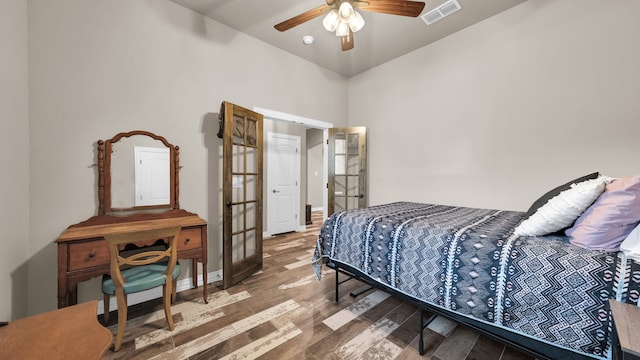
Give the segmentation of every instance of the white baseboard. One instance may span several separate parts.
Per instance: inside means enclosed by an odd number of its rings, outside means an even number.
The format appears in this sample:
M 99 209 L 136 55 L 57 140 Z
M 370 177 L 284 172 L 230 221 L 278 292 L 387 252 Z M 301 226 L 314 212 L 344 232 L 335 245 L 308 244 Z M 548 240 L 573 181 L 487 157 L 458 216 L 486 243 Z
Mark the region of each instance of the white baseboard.
M 311 209 L 313 212 L 318 211 L 322 211 L 323 209 L 323 207 L 312 207 L 312 209 Z
M 294 230 L 292 231 L 298 232 L 302 232 L 306 231 L 307 226 L 305 225 L 300 225 Z M 268 232 L 263 232 L 263 239 L 265 239 L 273 237 L 275 235 Z
M 128 295 L 127 301 L 129 305 L 137 304 L 162 297 L 162 287 L 157 287 L 157 288 Z M 176 290 L 178 292 L 190 289 L 192 288 L 192 279 L 190 277 L 177 281 Z M 208 273 L 208 283 L 210 283 L 222 280 L 222 270 L 211 272 Z M 117 310 L 117 304 L 115 296 L 112 296 L 110 300 L 110 310 Z M 104 303 L 101 299 L 98 304 L 97 314 L 104 314 Z M 203 286 L 203 279 L 202 275 L 198 275 L 197 286 Z

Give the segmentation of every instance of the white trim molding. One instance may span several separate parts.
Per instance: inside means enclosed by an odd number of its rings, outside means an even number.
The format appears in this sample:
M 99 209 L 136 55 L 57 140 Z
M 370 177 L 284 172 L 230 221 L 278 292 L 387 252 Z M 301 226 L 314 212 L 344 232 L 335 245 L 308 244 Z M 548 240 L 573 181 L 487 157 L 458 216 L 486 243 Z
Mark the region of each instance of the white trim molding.
M 303 125 L 308 127 L 320 129 L 328 129 L 333 127 L 333 123 L 326 122 L 309 118 L 291 114 L 284 113 L 279 111 L 272 110 L 254 106 L 253 111 L 257 112 L 263 115 L 265 118 Z

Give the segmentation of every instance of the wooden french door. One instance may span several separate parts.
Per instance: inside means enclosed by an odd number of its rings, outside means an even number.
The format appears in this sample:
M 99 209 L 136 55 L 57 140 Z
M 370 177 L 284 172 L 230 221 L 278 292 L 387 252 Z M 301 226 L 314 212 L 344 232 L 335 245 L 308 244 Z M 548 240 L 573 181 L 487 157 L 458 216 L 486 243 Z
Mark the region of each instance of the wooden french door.
M 262 252 L 263 186 L 263 115 L 225 101 L 224 105 L 223 144 L 223 288 L 228 288 L 261 269 L 263 260 Z
M 351 127 L 349 128 L 332 128 L 328 129 L 328 215 L 345 210 L 366 207 L 368 203 L 366 173 L 367 175 L 366 146 L 366 127 Z

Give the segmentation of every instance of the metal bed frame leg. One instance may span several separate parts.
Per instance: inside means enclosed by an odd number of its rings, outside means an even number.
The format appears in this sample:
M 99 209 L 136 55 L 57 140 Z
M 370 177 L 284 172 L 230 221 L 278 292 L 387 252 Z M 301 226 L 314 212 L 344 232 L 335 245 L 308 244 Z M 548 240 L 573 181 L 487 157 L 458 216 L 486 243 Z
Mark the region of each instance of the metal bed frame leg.
M 353 279 L 357 277 L 352 275 L 346 274 L 348 278 L 342 281 L 339 280 L 339 273 L 340 273 L 338 264 L 334 263 L 333 266 L 335 270 L 336 274 L 335 283 L 335 302 L 339 302 L 339 286 L 343 283 Z M 352 292 L 351 291 L 350 296 L 354 298 L 367 292 L 374 289 L 373 285 L 368 287 L 368 288 L 361 290 L 357 292 Z
M 430 317 L 425 322 L 424 317 L 426 312 L 427 313 L 424 309 L 420 309 L 420 329 L 419 346 L 418 344 L 419 349 L 419 353 L 422 357 L 425 353 L 424 344 L 424 329 L 428 327 L 428 325 L 438 316 L 435 314 L 431 313 Z
M 339 273 L 338 266 L 339 265 L 335 264 L 335 302 L 337 303 L 339 300 Z

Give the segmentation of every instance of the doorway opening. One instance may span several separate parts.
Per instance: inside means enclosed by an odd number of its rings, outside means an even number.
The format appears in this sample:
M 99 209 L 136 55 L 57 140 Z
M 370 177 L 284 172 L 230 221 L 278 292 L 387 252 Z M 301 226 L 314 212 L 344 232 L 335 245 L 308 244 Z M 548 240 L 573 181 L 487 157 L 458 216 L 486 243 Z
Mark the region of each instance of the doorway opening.
M 253 111 L 260 113 L 264 116 L 266 128 L 270 121 L 281 126 L 285 124 L 297 127 L 303 130 L 299 130 L 304 136 L 300 151 L 306 160 L 300 170 L 303 179 L 304 189 L 300 186 L 299 193 L 300 204 L 296 212 L 299 214 L 297 221 L 300 230 L 304 230 L 307 204 L 309 200 L 310 185 L 315 187 L 319 183 L 322 194 L 322 205 L 314 204 L 315 210 L 319 210 L 321 205 L 324 220 L 327 216 L 327 196 L 328 194 L 326 186 L 328 181 L 327 174 L 328 165 L 327 150 L 328 129 L 333 128 L 333 123 L 326 122 L 258 107 L 253 107 Z M 321 147 L 314 150 L 316 154 L 320 151 L 321 155 L 322 170 L 313 170 L 312 174 L 314 175 L 313 181 L 310 181 L 309 173 L 308 142 L 311 138 L 316 146 L 320 143 Z M 265 237 L 277 233 L 270 228 L 275 225 L 269 224 L 269 216 L 267 213 L 265 221 L 267 225 L 264 232 Z M 265 169 L 266 177 L 269 178 L 269 171 L 275 171 L 275 168 L 266 164 Z M 273 190 L 268 183 L 265 191 L 271 191 Z M 269 201 L 267 199 L 266 209 L 270 209 Z M 266 147 L 268 150 L 270 145 L 267 141 Z M 314 176 L 317 171 L 318 176 Z M 320 182 L 318 178 L 321 177 Z M 316 130 L 308 131 L 312 129 Z

